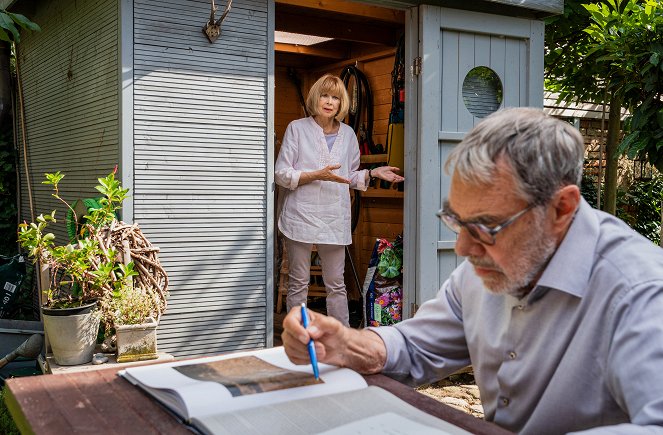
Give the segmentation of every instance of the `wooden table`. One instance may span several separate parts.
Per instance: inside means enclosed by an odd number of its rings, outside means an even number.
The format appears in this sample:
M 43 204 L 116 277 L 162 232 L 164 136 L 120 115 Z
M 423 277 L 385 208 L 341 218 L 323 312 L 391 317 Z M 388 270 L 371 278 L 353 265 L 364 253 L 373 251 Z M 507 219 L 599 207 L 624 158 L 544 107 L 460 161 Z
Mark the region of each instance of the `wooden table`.
M 190 434 L 189 430 L 150 397 L 124 379 L 117 376 L 117 368 L 99 370 L 8 379 L 6 382 L 6 403 L 22 434 L 64 434 L 68 435 L 96 433 L 111 434 Z M 423 411 L 477 434 L 505 435 L 510 433 L 494 425 L 443 404 L 383 375 L 371 375 L 365 377 L 368 384 L 382 387 Z
M 108 358 L 107 362 L 97 365 L 91 362 L 84 364 L 69 366 L 64 366 L 57 364 L 52 354 L 48 354 L 44 359 L 41 354 L 38 361 L 43 374 L 61 374 L 113 368 L 119 370 L 136 365 L 140 365 L 171 361 L 174 360 L 174 356 L 168 353 L 158 352 L 158 358 L 151 360 L 128 362 L 118 363 L 115 354 L 103 354 Z

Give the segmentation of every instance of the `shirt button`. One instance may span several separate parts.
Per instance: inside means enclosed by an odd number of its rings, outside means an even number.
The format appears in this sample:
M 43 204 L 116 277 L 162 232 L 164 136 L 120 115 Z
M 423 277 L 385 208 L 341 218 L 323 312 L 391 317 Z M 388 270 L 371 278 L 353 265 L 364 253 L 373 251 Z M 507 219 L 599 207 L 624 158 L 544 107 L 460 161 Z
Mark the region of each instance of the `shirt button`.
M 513 360 L 514 359 L 515 359 L 517 355 L 516 352 L 512 351 L 511 350 L 508 354 L 509 359 Z
M 519 310 L 523 310 L 524 309 L 524 305 L 522 304 L 518 305 L 515 307 Z
M 506 407 L 507 406 L 508 406 L 510 402 L 509 398 L 505 397 L 502 397 L 501 400 L 502 405 Z

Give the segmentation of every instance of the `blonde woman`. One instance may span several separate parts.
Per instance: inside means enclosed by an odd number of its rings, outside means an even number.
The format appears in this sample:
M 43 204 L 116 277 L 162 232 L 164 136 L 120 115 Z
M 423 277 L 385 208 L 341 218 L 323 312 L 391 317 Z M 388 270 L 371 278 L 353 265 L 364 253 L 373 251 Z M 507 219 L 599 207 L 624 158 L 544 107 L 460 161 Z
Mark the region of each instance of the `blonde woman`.
M 316 245 L 321 261 L 322 274 L 327 294 L 326 302 L 327 314 L 339 320 L 345 325 L 349 325 L 347 293 L 344 281 L 345 246 L 351 244 L 351 217 L 349 188 L 365 191 L 372 177 L 391 182 L 400 182 L 404 179 L 395 172 L 400 168 L 384 166 L 368 170 L 359 170 L 360 160 L 358 141 L 352 128 L 342 122 L 348 113 L 349 98 L 343 82 L 339 77 L 327 74 L 317 80 L 310 90 L 306 100 L 306 107 L 311 116 L 291 122 L 286 129 L 275 167 L 275 182 L 286 189 L 277 226 L 285 237 L 289 263 L 289 283 L 286 301 L 288 311 L 306 301 L 310 274 L 311 248 Z

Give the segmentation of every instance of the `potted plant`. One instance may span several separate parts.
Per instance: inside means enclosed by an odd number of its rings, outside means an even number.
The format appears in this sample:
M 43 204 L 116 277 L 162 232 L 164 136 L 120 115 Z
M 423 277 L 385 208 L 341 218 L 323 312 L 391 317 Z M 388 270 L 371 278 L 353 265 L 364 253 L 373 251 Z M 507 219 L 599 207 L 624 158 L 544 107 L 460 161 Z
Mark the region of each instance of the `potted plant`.
M 102 309 L 108 317 L 105 319 L 107 331 L 110 327 L 115 332 L 117 355 L 117 362 L 124 362 L 148 360 L 158 358 L 156 330 L 158 325 L 159 300 L 139 288 L 127 287 L 121 290 L 108 295 L 101 301 Z
M 104 320 L 106 336 L 110 337 L 114 332 L 116 312 L 110 310 L 122 301 L 127 303 L 126 311 L 131 311 L 128 299 L 122 296 L 128 291 L 139 291 L 149 296 L 153 302 L 151 314 L 157 321 L 165 310 L 167 293 L 167 276 L 160 264 L 157 256 L 159 249 L 149 243 L 136 224 L 127 224 L 118 220 L 117 213 L 129 190 L 122 188 L 113 171 L 108 176 L 98 179 L 99 185 L 95 187 L 103 196 L 97 201 L 99 206 L 88 210 L 80 225 L 74 209 L 59 194 L 59 184 L 64 175 L 59 172 L 47 174 L 44 184 L 52 185 L 54 190 L 53 196 L 64 204 L 75 218 L 77 241 L 56 247 L 54 234 L 46 232 L 47 225 L 56 222 L 55 211 L 47 215 L 40 215 L 34 223 L 19 224 L 19 243 L 49 276 L 47 288 L 43 289 L 47 298 L 42 308 L 45 333 L 51 345 L 56 363 L 63 365 L 72 365 L 86 363 L 92 359 L 100 321 Z M 63 331 L 70 331 L 73 336 L 66 336 Z M 83 340 L 81 344 L 75 343 L 78 339 Z

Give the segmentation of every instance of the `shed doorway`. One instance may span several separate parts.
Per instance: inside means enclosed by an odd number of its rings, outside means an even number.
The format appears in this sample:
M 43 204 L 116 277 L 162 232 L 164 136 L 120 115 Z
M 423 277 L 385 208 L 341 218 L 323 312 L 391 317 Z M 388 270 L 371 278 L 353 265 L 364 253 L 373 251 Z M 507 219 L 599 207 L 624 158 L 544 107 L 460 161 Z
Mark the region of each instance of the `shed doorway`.
M 275 0 L 274 69 L 274 161 L 278 154 L 285 129 L 291 121 L 306 116 L 303 102 L 312 84 L 325 73 L 341 75 L 345 67 L 355 67 L 365 75 L 370 89 L 371 101 L 363 101 L 361 112 L 345 123 L 358 126 L 362 168 L 369 168 L 390 163 L 405 172 L 403 157 L 403 123 L 399 127 L 392 113 L 395 97 L 404 100 L 404 93 L 394 83 L 393 73 L 398 64 L 397 58 L 404 62 L 405 11 L 350 2 L 336 1 L 332 5 L 308 0 Z M 363 307 L 361 292 L 375 240 L 382 237 L 392 241 L 403 234 L 404 187 L 375 182 L 365 193 L 361 191 L 355 211 L 353 242 L 346 254 L 345 281 L 348 292 L 351 326 L 361 326 Z M 275 191 L 275 213 L 274 306 L 275 345 L 280 342 L 281 321 L 285 313 L 285 297 L 279 298 L 279 291 L 287 282 L 282 275 L 285 271 L 282 242 L 278 239 L 277 223 L 279 208 L 279 187 Z M 311 295 L 324 295 L 324 288 L 320 274 L 316 269 L 314 253 L 309 299 L 311 307 L 324 309 L 324 297 L 311 297 Z M 355 80 L 350 76 L 348 86 L 351 99 L 361 98 L 362 88 L 354 98 Z M 366 104 L 371 105 L 372 125 L 369 132 L 370 120 Z

